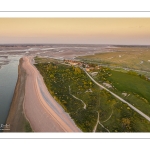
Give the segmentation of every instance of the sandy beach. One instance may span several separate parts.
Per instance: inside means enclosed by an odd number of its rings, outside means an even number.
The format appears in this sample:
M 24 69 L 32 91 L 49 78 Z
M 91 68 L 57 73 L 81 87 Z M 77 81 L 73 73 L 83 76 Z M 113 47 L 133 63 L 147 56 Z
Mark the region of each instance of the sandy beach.
M 63 109 L 53 98 L 49 93 L 45 85 L 42 77 L 37 70 L 31 63 L 31 61 L 32 57 L 28 57 L 24 56 L 22 66 L 23 68 L 26 72 L 25 93 L 24 98 L 24 102 L 23 107 L 26 118 L 29 122 L 34 132 L 80 132 L 80 129 L 78 128 L 70 117 Z M 47 104 L 46 100 L 47 101 L 49 102 Z M 42 92 L 41 94 L 41 90 L 42 88 Z
M 10 130 L 5 130 L 5 132 L 26 132 L 25 127 L 26 123 L 27 125 L 27 121 L 29 122 L 31 127 L 34 132 L 81 132 L 81 131 L 70 117 L 63 109 L 54 99 L 49 93 L 41 75 L 34 65 L 32 65 L 32 57 L 26 56 L 22 57 L 20 61 L 18 68 L 18 79 L 14 93 L 13 99 L 11 105 L 7 119 L 6 124 L 10 124 Z

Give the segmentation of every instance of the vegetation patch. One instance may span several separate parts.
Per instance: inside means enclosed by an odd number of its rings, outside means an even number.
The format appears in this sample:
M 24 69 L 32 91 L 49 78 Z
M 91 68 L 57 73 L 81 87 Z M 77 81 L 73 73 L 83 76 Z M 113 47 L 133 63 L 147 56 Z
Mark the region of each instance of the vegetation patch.
M 139 73 L 148 76 L 150 79 L 150 47 L 140 47 L 132 46 L 134 47 L 125 46 L 123 47 L 115 47 L 109 50 L 111 51 L 106 53 L 104 48 L 104 53 L 97 53 L 94 55 L 80 56 L 76 58 L 82 61 L 96 63 L 106 67 L 108 67 L 119 71 L 120 70 L 122 71 L 131 70 L 131 69 L 138 72 Z
M 108 82 L 113 88 L 109 89 L 136 107 L 149 116 L 150 116 L 150 91 L 150 81 L 144 76 L 138 75 L 136 72 L 130 71 L 126 73 L 121 72 L 112 70 L 111 69 L 102 67 L 99 71 L 99 72 L 95 78 L 99 83 Z M 124 92 L 125 94 L 125 95 L 123 94 Z
M 24 129 L 25 127 L 25 132 L 33 132 L 31 127 L 28 121 L 26 121 L 24 127 L 25 125 Z
M 87 132 L 93 132 L 96 126 L 96 132 L 137 132 L 146 132 L 150 131 L 150 123 L 138 114 L 133 110 L 127 107 L 128 106 L 117 99 L 108 92 L 102 89 L 92 82 L 90 78 L 86 75 L 84 71 L 77 66 L 65 65 L 60 63 L 56 61 L 46 62 L 46 58 L 43 63 L 39 63 L 35 65 L 42 75 L 49 91 L 56 101 L 63 107 L 66 112 L 68 112 L 71 117 L 82 131 Z M 101 67 L 100 71 L 103 71 L 103 76 L 99 72 L 95 77 L 99 82 L 103 82 L 108 83 L 114 85 L 113 80 L 109 77 L 111 77 L 113 73 L 110 69 Z M 119 93 L 119 88 L 111 88 Z M 86 104 L 86 108 L 82 106 L 85 106 L 82 104 Z M 138 78 L 144 81 L 144 79 Z M 99 118 L 97 117 L 99 113 Z M 124 91 L 124 89 L 121 90 Z

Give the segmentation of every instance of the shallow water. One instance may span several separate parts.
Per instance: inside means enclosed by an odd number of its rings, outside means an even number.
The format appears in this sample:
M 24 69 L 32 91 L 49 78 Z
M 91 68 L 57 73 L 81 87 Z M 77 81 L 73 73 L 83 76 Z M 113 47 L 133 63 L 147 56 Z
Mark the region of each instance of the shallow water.
M 15 87 L 16 85 L 18 74 L 18 68 L 19 60 L 21 56 L 9 56 L 8 58 L 10 62 L 8 62 L 10 63 L 2 66 L 1 65 L 0 72 L 0 127 L 1 125 L 1 124 L 5 124 L 9 111 L 13 96 Z

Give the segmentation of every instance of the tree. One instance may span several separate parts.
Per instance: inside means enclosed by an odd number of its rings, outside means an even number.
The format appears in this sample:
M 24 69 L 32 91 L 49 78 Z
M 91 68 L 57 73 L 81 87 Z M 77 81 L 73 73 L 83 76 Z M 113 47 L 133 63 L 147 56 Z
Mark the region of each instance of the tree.
M 50 78 L 54 78 L 54 75 L 52 74 L 50 74 Z
M 75 74 L 81 74 L 81 69 L 76 67 L 75 70 Z
M 130 129 L 130 119 L 128 118 L 122 118 L 122 122 L 123 126 L 128 127 L 126 128 Z

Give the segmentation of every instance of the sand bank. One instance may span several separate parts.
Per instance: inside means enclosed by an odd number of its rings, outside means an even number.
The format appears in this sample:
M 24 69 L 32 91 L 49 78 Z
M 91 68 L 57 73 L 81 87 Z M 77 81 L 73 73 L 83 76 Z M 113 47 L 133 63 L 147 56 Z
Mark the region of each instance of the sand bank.
M 34 132 L 81 132 L 79 128 L 78 128 L 70 117 L 63 109 L 53 98 L 48 91 L 46 86 L 45 85 L 42 77 L 37 69 L 33 66 L 31 61 L 32 57 L 24 57 L 20 59 L 20 63 L 18 67 L 18 78 L 13 98 L 6 124 L 10 124 L 10 130 L 7 131 L 10 132 L 25 132 L 25 124 L 27 123 L 27 119 L 30 124 Z
M 31 61 L 32 57 L 23 57 L 23 62 L 22 67 L 26 72 L 25 94 L 24 97 L 24 103 L 23 108 L 24 106 L 24 112 L 27 119 L 29 121 L 32 128 L 35 132 L 80 132 L 80 129 L 78 128 L 70 117 L 63 109 L 53 98 L 49 93 L 46 86 L 45 85 L 42 77 L 37 69 L 32 65 Z M 42 88 L 42 92 L 41 94 L 41 90 Z M 48 101 L 49 103 L 45 102 Z M 40 87 L 39 85 L 40 82 Z

